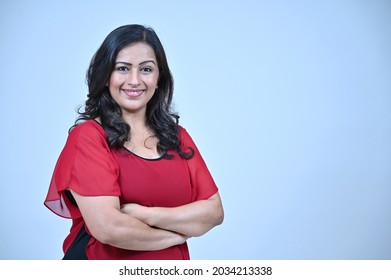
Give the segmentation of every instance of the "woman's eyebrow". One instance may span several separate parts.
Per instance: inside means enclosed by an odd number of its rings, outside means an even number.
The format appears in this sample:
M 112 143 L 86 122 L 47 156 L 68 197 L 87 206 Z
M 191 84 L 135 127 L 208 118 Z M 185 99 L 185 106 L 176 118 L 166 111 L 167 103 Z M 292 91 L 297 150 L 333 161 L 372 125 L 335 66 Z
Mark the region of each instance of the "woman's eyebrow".
M 148 60 L 144 61 L 138 64 L 141 65 L 148 63 L 152 63 L 156 65 L 155 61 L 153 60 Z M 126 62 L 119 61 L 115 63 L 118 64 L 123 64 L 131 66 L 133 64 Z

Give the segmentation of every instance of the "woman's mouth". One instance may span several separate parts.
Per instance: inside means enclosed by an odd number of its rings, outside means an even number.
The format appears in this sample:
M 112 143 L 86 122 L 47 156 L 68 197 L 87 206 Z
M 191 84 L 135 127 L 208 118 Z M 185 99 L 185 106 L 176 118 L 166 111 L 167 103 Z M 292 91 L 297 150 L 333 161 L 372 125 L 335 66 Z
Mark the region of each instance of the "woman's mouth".
M 137 97 L 144 93 L 145 90 L 139 89 L 122 89 L 125 94 L 130 97 Z

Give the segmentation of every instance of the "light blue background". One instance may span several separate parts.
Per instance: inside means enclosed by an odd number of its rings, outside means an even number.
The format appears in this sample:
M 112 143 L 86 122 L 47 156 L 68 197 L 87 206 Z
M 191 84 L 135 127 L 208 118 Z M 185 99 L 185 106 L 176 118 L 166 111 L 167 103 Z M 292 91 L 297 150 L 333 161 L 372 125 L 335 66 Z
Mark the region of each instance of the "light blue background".
M 61 245 L 70 227 L 70 221 L 58 217 L 42 206 L 53 168 L 76 116 L 75 109 L 86 100 L 85 72 L 90 59 L 108 33 L 120 25 L 134 23 L 150 25 L 156 30 L 165 47 L 176 84 L 175 93 L 176 108 L 181 115 L 181 124 L 187 128 L 198 145 L 220 189 L 226 212 L 225 223 L 202 237 L 189 240 L 192 259 L 391 259 L 391 2 L 386 0 L 262 1 L 243 0 L 239 1 L 167 1 L 44 1 L 0 0 L 0 105 L 0 122 L 1 140 L 0 151 L 1 185 L 0 212 L 1 225 L 0 242 L 0 259 L 58 259 L 62 257 Z

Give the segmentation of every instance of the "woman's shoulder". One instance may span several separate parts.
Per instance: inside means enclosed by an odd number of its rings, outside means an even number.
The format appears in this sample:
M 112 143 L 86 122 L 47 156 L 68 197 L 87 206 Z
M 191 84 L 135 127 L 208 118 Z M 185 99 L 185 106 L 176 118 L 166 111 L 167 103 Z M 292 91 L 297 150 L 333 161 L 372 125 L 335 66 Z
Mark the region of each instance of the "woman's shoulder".
M 71 133 L 89 133 L 104 132 L 104 130 L 102 126 L 98 121 L 94 120 L 90 119 L 92 120 L 88 120 L 75 124 L 72 128 L 70 132 Z
M 186 129 L 187 128 L 182 127 L 184 126 L 178 125 L 178 129 L 180 138 L 184 137 L 185 136 L 189 136 L 189 134 Z
M 95 120 L 89 120 L 78 123 L 71 129 L 71 130 L 68 137 L 77 141 L 81 139 L 100 139 L 105 140 L 106 138 L 106 134 L 103 128 L 100 123 Z
M 179 136 L 181 143 L 185 146 L 191 145 L 191 146 L 195 145 L 195 144 L 192 138 L 187 129 L 180 125 L 178 125 L 179 129 Z

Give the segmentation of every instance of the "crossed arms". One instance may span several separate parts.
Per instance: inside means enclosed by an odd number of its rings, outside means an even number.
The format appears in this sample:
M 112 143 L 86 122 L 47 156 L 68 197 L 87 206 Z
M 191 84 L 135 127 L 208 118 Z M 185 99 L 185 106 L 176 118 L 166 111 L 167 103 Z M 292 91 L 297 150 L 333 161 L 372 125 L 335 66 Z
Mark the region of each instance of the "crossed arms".
M 214 227 L 222 223 L 224 218 L 224 213 L 220 197 L 218 193 L 212 195 L 209 199 L 196 201 L 182 206 L 168 208 L 164 207 L 147 207 L 136 204 L 128 204 L 120 205 L 119 197 L 113 196 L 83 196 L 71 190 L 71 192 L 81 212 L 88 229 L 95 238 L 102 243 L 123 249 L 134 250 L 152 251 L 164 249 L 172 246 L 184 243 L 189 237 L 202 235 Z

